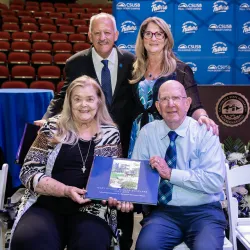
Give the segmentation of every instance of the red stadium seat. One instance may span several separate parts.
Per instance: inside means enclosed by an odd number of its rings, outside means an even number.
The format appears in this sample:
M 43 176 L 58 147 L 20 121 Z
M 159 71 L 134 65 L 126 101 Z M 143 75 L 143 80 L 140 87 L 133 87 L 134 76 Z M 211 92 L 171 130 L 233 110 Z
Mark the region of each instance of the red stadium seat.
M 52 64 L 52 55 L 48 53 L 33 53 L 31 56 L 31 62 L 33 66 L 50 65 Z
M 59 18 L 55 20 L 55 23 L 58 27 L 64 25 L 70 25 L 70 20 L 65 18 Z
M 61 90 L 65 82 L 64 81 L 60 81 L 57 85 L 57 92 L 58 94 Z
M 1 13 L 2 18 L 3 17 L 8 16 L 6 17 L 12 16 L 16 16 L 16 13 L 14 11 L 6 9 L 7 10 L 2 10 Z
M 78 19 L 79 17 L 77 13 L 65 13 L 64 16 L 64 18 L 71 20 L 71 21 L 75 19 Z
M 48 81 L 35 81 L 31 83 L 30 86 L 31 89 L 49 89 L 55 91 L 55 86 L 52 82 Z
M 75 27 L 87 25 L 86 21 L 84 20 L 79 19 L 75 19 L 72 21 L 72 25 Z
M 2 84 L 1 88 L 28 88 L 27 84 L 25 82 L 21 81 L 6 81 Z
M 22 41 L 20 42 L 25 41 L 30 41 L 30 34 L 25 32 L 16 32 L 11 34 L 13 35 L 11 37 L 13 42 L 14 41 Z
M 93 4 L 89 3 L 83 3 L 82 6 L 84 8 L 92 8 L 93 6 Z
M 8 59 L 8 63 L 11 69 L 12 66 L 19 65 L 28 65 L 30 62 L 30 55 L 28 53 L 18 52 L 11 52 L 10 54 L 9 52 Z
M 55 43 L 58 42 L 67 42 L 68 40 L 68 36 L 66 34 L 58 33 L 54 33 L 50 35 L 50 38 L 51 42 Z
M 7 57 L 5 53 L 1 52 L 0 53 L 0 64 L 3 65 L 4 63 L 4 66 L 7 62 Z
M 45 12 L 39 11 L 34 13 L 33 14 L 33 15 L 36 20 L 47 17 L 47 14 Z
M 82 6 L 80 4 L 76 3 L 68 3 L 68 7 L 71 8 L 82 8 Z
M 21 18 L 20 19 L 20 23 L 23 24 L 36 24 L 36 19 L 32 17 L 23 17 Z
M 29 6 L 38 6 L 39 8 L 39 3 L 38 2 L 34 2 L 26 1 L 26 7 Z
M 50 80 L 50 81 L 52 80 L 56 82 L 60 80 L 61 74 L 60 68 L 57 66 L 40 66 L 38 69 L 38 79 L 41 80 Z
M 0 83 L 1 83 L 10 79 L 10 76 L 8 68 L 5 66 L 0 66 Z
M 6 31 L 1 31 L 0 34 L 0 41 L 9 41 L 10 39 L 10 33 Z
M 40 26 L 43 25 L 54 25 L 54 24 L 53 20 L 47 17 L 42 17 L 42 18 L 38 20 L 38 22 Z
M 102 8 L 102 12 L 112 14 L 112 7 L 110 8 L 111 7 L 107 8 Z
M 49 38 L 49 34 L 40 32 L 41 33 L 37 32 L 39 33 L 32 33 L 31 37 L 31 41 L 36 42 L 48 42 Z
M 21 0 L 12 0 L 11 3 L 17 5 L 22 5 L 25 3 Z
M 82 34 L 70 34 L 69 37 L 69 42 L 74 43 L 81 42 L 85 42 L 86 40 L 86 36 Z
M 58 18 L 62 18 L 63 16 L 63 14 L 61 13 L 53 12 L 55 13 L 50 13 L 49 15 L 51 19 L 56 20 Z
M 40 53 L 51 53 L 52 49 L 52 47 L 51 43 L 47 42 L 35 42 L 32 47 L 33 52 Z
M 73 53 L 76 53 L 83 50 L 87 49 L 91 47 L 91 45 L 87 43 L 75 43 L 73 46 Z
M 71 12 L 73 13 L 80 14 L 85 13 L 85 9 L 83 8 L 71 8 Z
M 18 12 L 24 10 L 24 5 L 19 5 L 11 4 L 9 9 L 13 11 Z
M 41 29 L 42 32 L 50 34 L 52 33 L 56 33 L 57 31 L 57 27 L 54 25 L 44 24 L 46 25 L 42 25 L 40 29 Z
M 77 33 L 82 34 L 84 34 L 86 37 L 88 35 L 89 27 L 85 25 L 86 26 L 82 25 L 84 26 L 78 26 L 77 29 Z
M 31 50 L 31 46 L 30 42 L 12 42 L 11 46 L 11 50 L 15 52 L 25 52 L 29 53 Z
M 93 15 L 97 14 L 101 11 L 100 10 L 99 8 L 85 8 L 86 13 L 91 13 Z
M 6 16 L 2 18 L 2 22 L 6 24 L 8 23 L 9 24 L 18 24 L 18 18 L 14 16 Z
M 60 25 L 59 32 L 62 33 L 67 34 L 67 35 L 75 33 L 75 30 L 73 26 L 67 25 L 62 25 L 61 27 Z
M 52 7 L 41 7 L 41 11 L 47 14 L 49 14 L 55 12 L 55 9 Z
M 93 14 L 85 13 L 81 13 L 80 15 L 80 19 L 90 19 L 92 15 Z
M 19 31 L 19 26 L 16 24 L 3 24 L 2 27 L 2 31 L 10 32 L 13 33 L 11 32 L 15 32 Z
M 20 18 L 27 17 L 31 17 L 32 15 L 32 13 L 28 11 L 24 10 L 18 12 L 18 17 Z
M 65 43 L 59 42 L 61 43 L 54 43 L 53 48 L 53 52 L 56 53 L 71 53 L 72 51 L 72 47 L 71 43 Z
M 48 2 L 41 2 L 40 5 L 42 7 L 54 7 L 52 3 Z
M 19 80 L 24 79 L 26 83 L 27 82 L 29 83 L 35 79 L 35 69 L 31 66 L 14 66 L 11 71 L 11 75 L 12 79 Z
M 54 58 L 54 64 L 58 66 L 58 68 L 59 66 L 61 70 L 63 69 L 68 58 L 69 58 L 73 55 L 69 53 L 59 53 L 55 55 Z
M 40 10 L 39 6 L 26 6 L 26 10 L 31 12 L 32 13 L 40 11 Z
M 36 24 L 30 23 L 32 24 L 23 24 L 22 27 L 22 31 L 25 32 L 30 33 L 34 33 L 38 32 L 38 26 Z
M 8 11 L 8 6 L 4 5 L 6 4 L 0 3 L 0 12 L 2 12 L 6 10 Z
M 55 3 L 54 6 L 56 8 L 67 8 L 68 6 L 64 3 Z
M 0 41 L 0 52 L 5 52 L 5 53 L 9 52 L 10 48 L 10 43 L 5 41 Z
M 62 14 L 66 13 L 70 13 L 70 8 L 66 7 L 67 8 L 63 8 L 59 7 L 61 8 L 56 8 L 56 12 L 59 13 L 64 13 Z

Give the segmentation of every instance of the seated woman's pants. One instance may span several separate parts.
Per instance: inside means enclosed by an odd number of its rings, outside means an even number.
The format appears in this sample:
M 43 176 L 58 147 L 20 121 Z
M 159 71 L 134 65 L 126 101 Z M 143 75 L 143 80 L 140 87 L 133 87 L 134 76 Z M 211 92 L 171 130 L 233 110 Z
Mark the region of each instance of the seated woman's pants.
M 67 244 L 67 250 L 106 250 L 110 248 L 112 236 L 111 230 L 107 223 L 99 217 L 89 214 L 80 212 L 75 214 L 67 215 L 60 215 L 47 209 L 38 206 L 35 204 L 26 211 L 19 221 L 14 233 L 11 245 L 11 250 L 63 250 Z

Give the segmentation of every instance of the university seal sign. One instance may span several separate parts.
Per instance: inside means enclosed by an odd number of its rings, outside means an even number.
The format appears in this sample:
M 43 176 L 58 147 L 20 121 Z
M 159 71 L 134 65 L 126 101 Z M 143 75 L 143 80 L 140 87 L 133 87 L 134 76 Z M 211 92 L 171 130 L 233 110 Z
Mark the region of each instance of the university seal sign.
M 221 97 L 217 102 L 216 105 L 216 115 L 219 121 L 224 125 L 230 127 L 236 127 L 240 125 L 246 121 L 249 115 L 249 103 L 246 97 L 240 93 L 234 92 L 229 92 Z

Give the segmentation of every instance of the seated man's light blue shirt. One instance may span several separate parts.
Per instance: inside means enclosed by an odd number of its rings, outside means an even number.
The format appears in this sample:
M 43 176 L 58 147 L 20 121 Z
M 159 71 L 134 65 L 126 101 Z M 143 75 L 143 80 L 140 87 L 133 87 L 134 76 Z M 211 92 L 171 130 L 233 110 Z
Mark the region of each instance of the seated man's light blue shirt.
M 213 135 L 212 131 L 207 131 L 207 127 L 204 125 L 200 126 L 197 121 L 190 117 L 186 117 L 182 124 L 174 131 L 179 135 L 176 140 L 177 160 L 176 169 L 172 169 L 170 181 L 173 185 L 172 199 L 167 205 L 182 206 L 193 206 L 205 204 L 221 200 L 223 196 L 223 188 L 225 173 L 225 157 L 218 136 Z M 153 156 L 159 156 L 165 159 L 165 154 L 170 142 L 168 135 L 168 133 L 171 129 L 167 126 L 164 120 L 155 120 L 142 128 L 136 141 L 132 157 L 131 159 L 148 160 Z

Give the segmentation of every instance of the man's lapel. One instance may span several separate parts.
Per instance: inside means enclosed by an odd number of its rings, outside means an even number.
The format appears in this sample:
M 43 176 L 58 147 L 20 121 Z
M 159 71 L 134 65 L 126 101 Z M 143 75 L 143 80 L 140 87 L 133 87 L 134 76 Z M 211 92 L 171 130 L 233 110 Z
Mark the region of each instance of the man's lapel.
M 86 67 L 86 69 L 84 69 L 84 72 L 89 72 L 86 74 L 94 79 L 100 84 L 98 79 L 97 76 L 94 65 L 92 58 L 92 47 L 91 47 L 88 52 L 86 56 L 87 56 L 87 63 L 84 63 L 84 67 Z
M 117 76 L 117 80 L 115 89 L 114 94 L 112 99 L 112 103 L 114 101 L 116 97 L 118 92 L 119 92 L 120 86 L 121 85 L 124 78 L 126 78 L 125 74 L 126 70 L 125 69 L 126 67 L 123 54 L 122 51 L 121 51 L 115 46 L 116 50 L 117 48 L 118 59 L 118 63 Z

